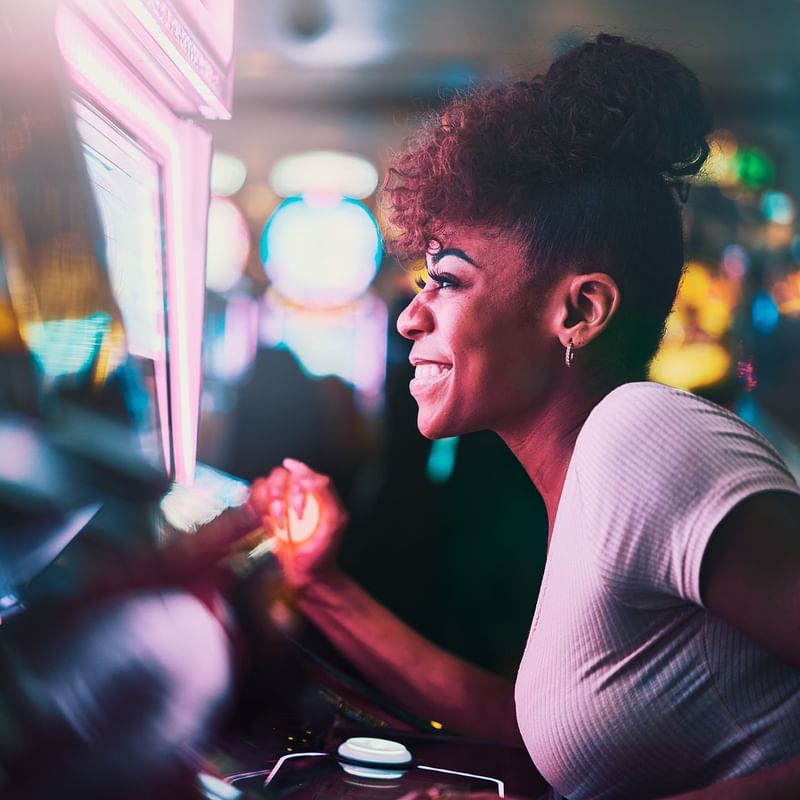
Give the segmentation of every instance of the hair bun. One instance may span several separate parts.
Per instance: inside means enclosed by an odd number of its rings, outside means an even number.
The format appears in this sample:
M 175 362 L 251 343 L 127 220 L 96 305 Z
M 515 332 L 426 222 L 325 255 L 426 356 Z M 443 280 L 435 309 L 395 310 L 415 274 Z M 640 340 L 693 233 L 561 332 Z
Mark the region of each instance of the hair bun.
M 708 154 L 707 136 L 712 127 L 696 75 L 672 55 L 664 51 L 628 42 L 621 37 L 601 34 L 594 40 L 573 48 L 555 61 L 540 82 L 542 118 L 536 136 L 546 138 L 546 148 L 553 159 L 553 173 L 563 170 L 560 176 L 551 173 L 552 180 L 586 172 L 607 163 L 644 169 L 673 180 L 698 173 Z

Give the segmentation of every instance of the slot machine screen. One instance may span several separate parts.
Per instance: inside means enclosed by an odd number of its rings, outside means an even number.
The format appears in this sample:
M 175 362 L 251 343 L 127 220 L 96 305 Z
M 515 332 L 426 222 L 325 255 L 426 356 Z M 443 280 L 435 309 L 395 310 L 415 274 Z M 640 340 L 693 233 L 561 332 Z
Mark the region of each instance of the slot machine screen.
M 161 465 L 170 474 L 172 461 L 168 396 L 168 363 L 165 282 L 165 262 L 163 246 L 162 172 L 158 159 L 99 112 L 78 100 L 75 104 L 78 133 L 106 238 L 107 260 L 110 282 L 124 321 L 128 352 L 136 367 L 137 385 L 132 388 L 130 401 L 143 452 L 153 463 Z

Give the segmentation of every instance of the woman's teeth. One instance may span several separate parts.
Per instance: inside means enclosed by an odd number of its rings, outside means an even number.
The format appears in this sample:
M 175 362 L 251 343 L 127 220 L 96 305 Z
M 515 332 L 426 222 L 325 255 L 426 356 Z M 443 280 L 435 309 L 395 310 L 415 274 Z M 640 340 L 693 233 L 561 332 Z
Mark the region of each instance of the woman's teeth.
M 433 378 L 441 376 L 449 372 L 451 368 L 448 366 L 437 364 L 432 364 L 418 364 L 415 368 L 415 378 Z

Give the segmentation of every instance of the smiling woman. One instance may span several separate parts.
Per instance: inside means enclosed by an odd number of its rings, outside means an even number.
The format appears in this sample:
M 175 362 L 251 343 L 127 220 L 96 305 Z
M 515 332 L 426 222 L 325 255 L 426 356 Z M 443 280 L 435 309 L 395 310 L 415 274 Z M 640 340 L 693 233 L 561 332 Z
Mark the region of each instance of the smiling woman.
M 728 798 L 793 797 L 800 795 L 800 560 L 800 489 L 771 445 L 733 414 L 691 394 L 642 380 L 662 333 L 684 267 L 680 199 L 685 197 L 684 181 L 704 165 L 710 126 L 696 77 L 671 55 L 604 34 L 561 56 L 545 74 L 525 82 L 474 89 L 432 116 L 391 166 L 384 186 L 388 221 L 399 234 L 391 246 L 400 257 L 425 255 L 428 280 L 398 319 L 398 331 L 410 340 L 419 430 L 433 439 L 486 429 L 499 433 L 543 496 L 549 519 L 548 554 L 544 578 L 516 687 L 432 646 L 371 599 L 335 568 L 335 546 L 347 520 L 329 484 L 319 495 L 322 522 L 313 550 L 281 554 L 309 617 L 376 684 L 417 713 L 465 734 L 508 741 L 522 740 L 553 795 L 578 800 L 661 797 Z M 265 524 L 278 526 L 286 510 L 273 504 L 289 484 L 302 502 L 304 483 L 320 477 L 293 462 L 258 485 Z
M 418 428 L 428 438 L 441 438 L 477 430 L 494 429 L 498 420 L 530 416 L 538 407 L 548 354 L 535 343 L 544 341 L 541 315 L 532 312 L 522 255 L 515 241 L 501 238 L 488 229 L 463 227 L 448 230 L 448 244 L 427 254 L 427 283 L 397 320 L 399 333 L 415 341 L 409 357 L 416 370 L 409 389 L 419 404 Z M 531 357 L 530 345 L 540 351 Z

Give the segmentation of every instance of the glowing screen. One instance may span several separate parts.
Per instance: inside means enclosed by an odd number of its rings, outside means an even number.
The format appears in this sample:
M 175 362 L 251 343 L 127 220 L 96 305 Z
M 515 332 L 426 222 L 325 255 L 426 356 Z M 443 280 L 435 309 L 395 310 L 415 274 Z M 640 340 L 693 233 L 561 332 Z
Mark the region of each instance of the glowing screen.
M 111 286 L 124 319 L 129 352 L 153 360 L 164 356 L 165 345 L 165 316 L 163 285 L 163 257 L 161 237 L 160 172 L 158 164 L 128 137 L 87 108 L 79 105 L 78 128 L 105 233 Z

